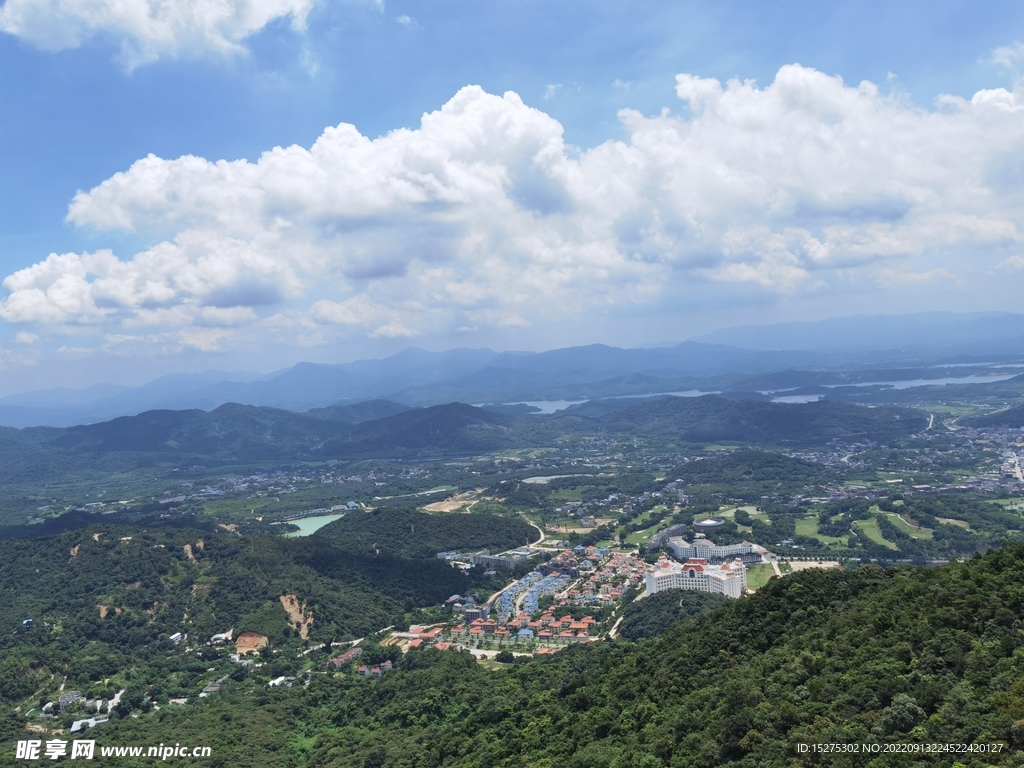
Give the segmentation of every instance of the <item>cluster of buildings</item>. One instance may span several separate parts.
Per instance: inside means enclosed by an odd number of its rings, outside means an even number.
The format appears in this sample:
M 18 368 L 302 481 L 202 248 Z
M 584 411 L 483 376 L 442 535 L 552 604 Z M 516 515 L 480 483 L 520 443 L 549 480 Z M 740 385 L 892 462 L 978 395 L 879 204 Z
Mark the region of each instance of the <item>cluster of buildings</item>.
M 553 607 L 561 607 L 566 604 L 583 605 L 594 604 L 603 605 L 618 601 L 626 591 L 643 583 L 645 571 L 645 564 L 641 559 L 629 554 L 615 553 L 603 561 L 600 565 L 589 572 L 586 578 L 575 588 L 569 590 L 565 599 L 554 603 Z
M 110 715 L 118 705 L 126 690 L 122 689 L 109 701 L 101 698 L 93 699 L 88 698 L 78 691 L 68 691 L 63 693 L 54 701 L 48 702 L 41 707 L 41 717 L 48 718 L 73 712 L 80 712 L 84 714 L 95 713 L 89 716 L 74 720 L 70 728 L 70 732 L 75 733 L 109 722 Z
M 529 548 L 524 548 L 496 555 L 492 555 L 489 550 L 484 549 L 471 554 L 462 554 L 457 551 L 445 551 L 436 553 L 436 558 L 471 565 L 479 565 L 488 569 L 503 568 L 511 568 L 529 557 L 534 551 Z
M 505 589 L 500 596 L 498 602 L 499 612 L 508 614 L 513 611 L 520 595 L 526 592 L 535 584 L 544 578 L 544 574 L 539 571 L 532 571 L 516 582 Z
M 479 565 L 488 568 L 510 568 L 528 558 L 532 552 L 530 549 L 516 550 L 500 555 L 491 555 L 489 551 L 485 549 L 472 554 L 465 558 L 466 562 L 475 565 Z
M 713 564 L 704 559 L 690 558 L 684 563 L 679 563 L 663 557 L 650 569 L 646 571 L 645 578 L 647 596 L 670 589 L 686 589 L 718 594 L 731 598 L 738 598 L 742 596 L 747 587 L 746 566 L 740 558 L 719 564 Z
M 553 595 L 565 589 L 573 578 L 569 575 L 554 571 L 545 576 L 539 581 L 528 589 L 523 600 L 523 609 L 531 614 L 538 610 L 540 598 L 547 595 Z
M 695 538 L 692 543 L 681 537 L 670 537 L 667 541 L 667 546 L 677 560 L 684 561 L 692 559 L 704 560 L 712 564 L 719 564 L 738 559 L 745 563 L 761 562 L 768 552 L 765 548 L 747 541 L 730 545 L 717 545 L 708 538 Z
M 339 667 L 351 662 L 363 652 L 362 648 L 357 646 L 351 648 L 340 656 L 332 659 L 329 663 L 330 666 Z
M 450 630 L 450 636 L 453 640 L 463 638 L 474 640 L 480 640 L 488 638 L 501 639 L 537 640 L 551 642 L 587 642 L 591 639 L 590 632 L 593 625 L 597 623 L 591 615 L 577 619 L 567 614 L 557 619 L 552 612 L 544 612 L 538 619 L 533 619 L 531 613 L 523 611 L 513 618 L 485 619 L 478 619 L 467 625 L 461 623 Z
M 369 667 L 366 665 L 359 666 L 357 670 L 357 675 L 365 677 L 381 677 L 384 673 L 393 670 L 393 663 L 389 660 L 385 660 L 383 663 L 377 666 Z

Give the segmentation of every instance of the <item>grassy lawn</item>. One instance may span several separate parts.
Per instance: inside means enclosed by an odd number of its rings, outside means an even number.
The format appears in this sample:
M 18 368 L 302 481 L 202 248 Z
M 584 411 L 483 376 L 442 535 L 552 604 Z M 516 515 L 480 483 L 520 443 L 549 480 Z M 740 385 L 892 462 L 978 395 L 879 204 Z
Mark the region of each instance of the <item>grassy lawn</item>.
M 665 525 L 662 521 L 643 530 L 634 532 L 629 535 L 626 540 L 628 544 L 637 545 L 646 543 L 649 538 Z
M 789 562 L 780 562 L 779 566 L 781 573 L 786 574 L 792 573 L 792 568 Z
M 838 544 L 845 545 L 846 541 L 842 538 L 823 535 L 818 533 L 818 520 L 817 516 L 809 516 L 802 519 L 797 520 L 795 526 L 795 531 L 797 535 L 811 536 L 826 544 Z
M 956 519 L 946 518 L 937 517 L 936 519 L 941 523 L 949 525 L 953 525 L 969 530 L 969 524 L 965 521 Z
M 767 583 L 769 579 L 775 576 L 774 569 L 770 563 L 757 563 L 747 566 L 747 584 L 749 589 L 754 590 L 761 588 Z
M 637 545 L 644 544 L 650 536 L 654 534 L 663 525 L 668 525 L 663 520 L 643 529 L 629 534 L 626 540 L 628 544 Z M 666 509 L 666 505 L 657 505 L 651 509 L 645 512 L 630 523 L 644 523 L 649 522 L 652 515 L 657 512 L 662 512 Z M 622 526 L 616 530 L 614 540 L 618 543 L 618 535 L 622 530 Z
M 1024 511 L 1024 499 L 1020 498 L 1010 498 L 1008 499 L 1003 499 L 993 500 L 990 502 L 1003 506 L 1008 511 Z
M 917 528 L 898 515 L 893 513 L 888 513 L 888 517 L 890 521 L 895 527 L 913 537 L 924 540 L 929 540 L 933 538 L 933 533 L 931 529 L 923 528 Z
M 722 517 L 733 518 L 737 510 L 741 510 L 745 511 L 752 516 L 758 515 L 756 506 L 752 505 L 742 505 L 738 506 L 722 506 L 717 514 Z
M 871 540 L 876 543 L 887 547 L 891 549 L 897 549 L 895 544 L 885 539 L 878 528 L 874 518 L 856 521 L 854 525 L 858 530 L 862 532 Z

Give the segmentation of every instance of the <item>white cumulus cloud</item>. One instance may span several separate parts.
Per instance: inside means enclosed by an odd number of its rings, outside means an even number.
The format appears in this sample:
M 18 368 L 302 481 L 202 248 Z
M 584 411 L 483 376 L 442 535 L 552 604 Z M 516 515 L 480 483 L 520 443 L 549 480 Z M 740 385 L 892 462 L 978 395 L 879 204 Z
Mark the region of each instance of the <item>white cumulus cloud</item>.
M 104 35 L 120 43 L 120 59 L 129 69 L 165 56 L 238 53 L 245 39 L 277 19 L 289 19 L 294 28 L 302 30 L 314 0 L 6 0 L 0 11 L 0 30 L 20 38 L 42 49 L 52 51 L 78 47 L 89 38 Z
M 711 285 L 720 292 L 738 284 L 767 295 L 818 295 L 829 290 L 904 291 L 934 283 L 962 285 L 968 278 L 956 265 L 965 260 L 989 260 L 982 276 L 1019 249 L 1024 203 L 1016 169 L 1024 147 L 1024 96 L 1003 89 L 981 90 L 970 100 L 945 96 L 931 110 L 915 106 L 903 95 L 885 95 L 869 82 L 852 85 L 809 68 L 791 64 L 768 85 L 681 75 L 676 79 L 682 114 L 619 113 L 627 138 L 580 151 L 565 144 L 560 123 L 510 92 L 498 97 L 473 86 L 464 88 L 439 110 L 424 115 L 418 128 L 397 130 L 372 140 L 347 123 L 326 129 L 311 147 L 274 147 L 253 162 L 148 156 L 72 200 L 67 220 L 80 227 L 135 232 L 155 245 L 129 258 L 108 252 L 54 255 L 7 277 L 0 316 L 12 322 L 57 326 L 152 327 L 169 347 L 217 348 L 242 327 L 262 324 L 268 333 L 301 332 L 310 343 L 351 334 L 388 338 L 483 329 L 544 327 L 551 322 L 584 322 L 588 314 L 681 304 Z M 194 342 L 176 334 L 184 328 L 196 333 Z

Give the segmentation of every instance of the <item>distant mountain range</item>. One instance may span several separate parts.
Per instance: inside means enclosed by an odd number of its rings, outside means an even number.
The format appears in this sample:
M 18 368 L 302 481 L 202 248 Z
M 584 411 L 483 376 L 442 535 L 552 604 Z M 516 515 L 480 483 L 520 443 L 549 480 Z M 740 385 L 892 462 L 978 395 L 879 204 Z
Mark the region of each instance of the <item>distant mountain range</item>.
M 745 393 L 752 398 L 767 390 L 922 377 L 921 368 L 942 363 L 955 365 L 1024 358 L 1024 315 L 989 313 L 926 313 L 913 315 L 840 318 L 816 322 L 727 329 L 674 345 L 624 349 L 598 344 L 534 353 L 461 348 L 437 353 L 411 347 L 386 359 L 336 364 L 303 363 L 269 374 L 214 371 L 166 376 L 136 388 L 105 383 L 80 390 L 60 388 L 13 395 L 0 399 L 0 424 L 15 427 L 89 424 L 152 410 L 213 410 L 229 402 L 299 412 L 335 405 L 382 399 L 412 407 L 454 402 L 492 404 L 553 400 L 573 401 L 691 391 Z
M 928 312 L 902 315 L 865 315 L 756 326 L 739 326 L 720 330 L 694 338 L 697 342 L 728 345 L 754 350 L 790 350 L 835 352 L 839 350 L 883 351 L 888 350 L 943 351 L 949 354 L 1019 354 L 1024 348 L 1024 314 L 997 312 L 964 313 L 942 312 Z

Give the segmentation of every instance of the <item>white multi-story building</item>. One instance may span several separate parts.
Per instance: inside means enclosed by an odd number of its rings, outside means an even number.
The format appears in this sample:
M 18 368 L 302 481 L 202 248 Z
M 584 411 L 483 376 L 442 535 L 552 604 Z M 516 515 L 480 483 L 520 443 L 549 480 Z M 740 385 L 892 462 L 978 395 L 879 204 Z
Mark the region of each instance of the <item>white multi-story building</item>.
M 702 559 L 712 563 L 721 563 L 739 558 L 745 562 L 760 562 L 762 557 L 769 552 L 759 545 L 744 541 L 738 544 L 726 545 L 721 546 L 706 538 L 697 538 L 691 543 L 681 537 L 669 537 L 667 546 L 675 557 L 682 562 L 691 559 Z
M 745 590 L 747 585 L 745 564 L 738 558 L 728 563 L 713 565 L 702 559 L 690 559 L 681 564 L 666 558 L 660 558 L 656 565 L 646 571 L 646 592 L 647 596 L 669 589 L 687 589 L 720 594 L 730 598 L 739 598 Z

